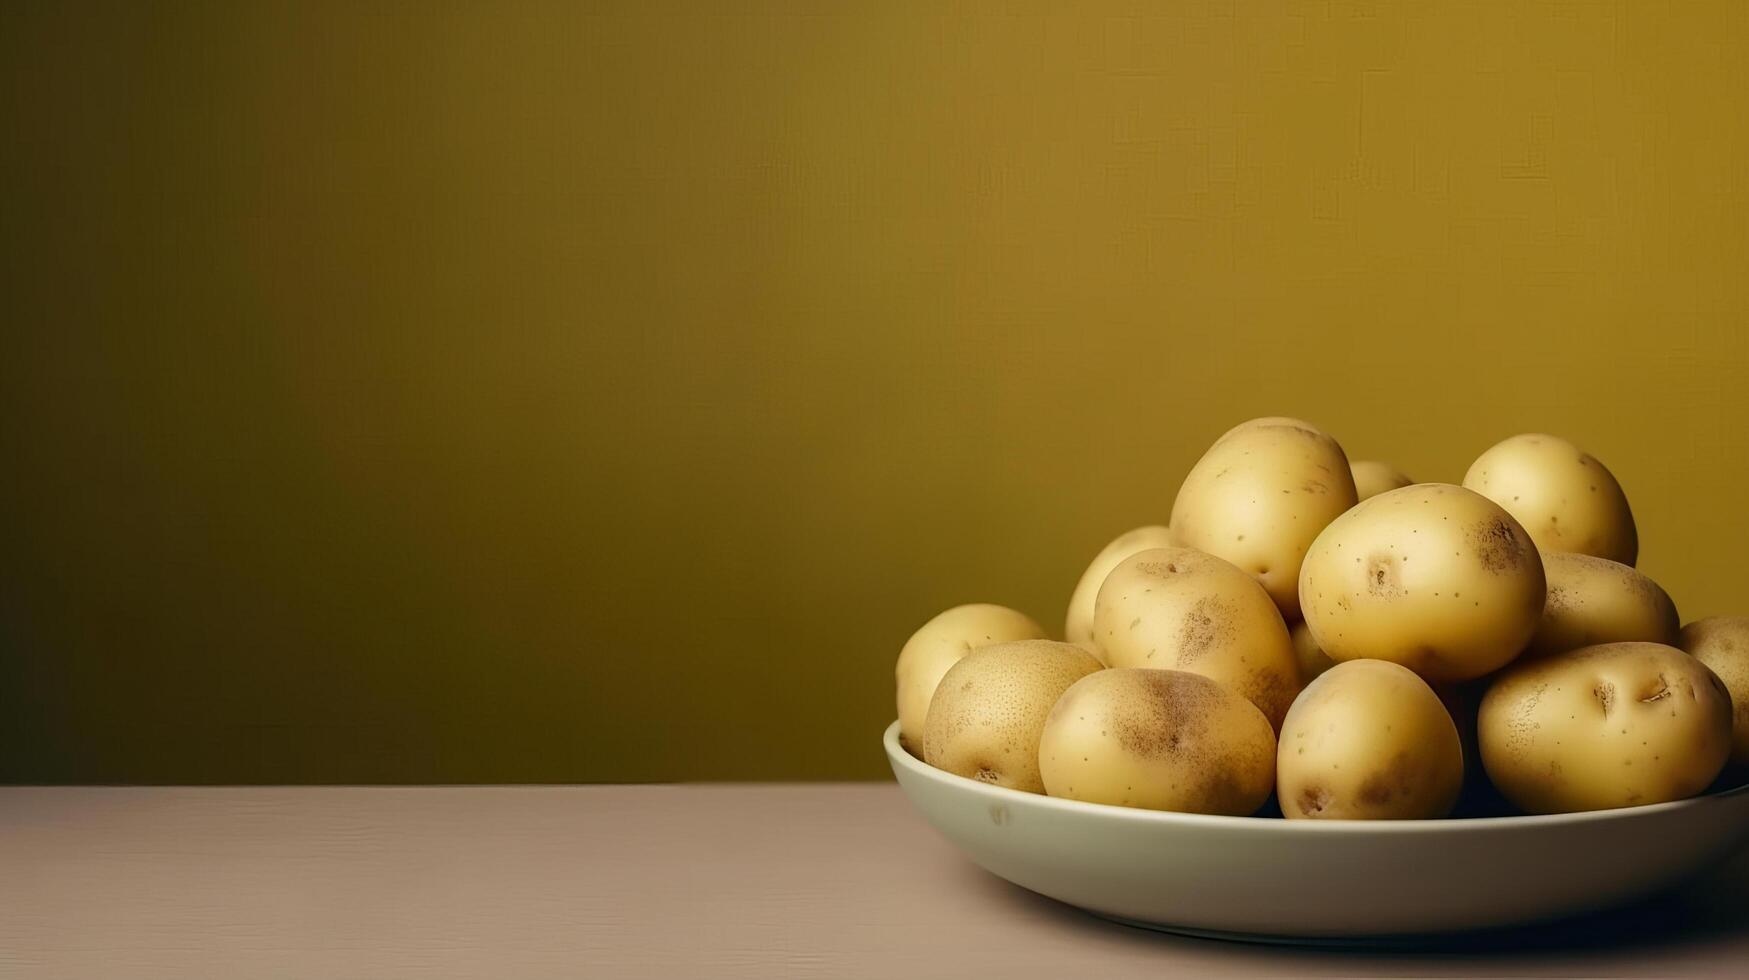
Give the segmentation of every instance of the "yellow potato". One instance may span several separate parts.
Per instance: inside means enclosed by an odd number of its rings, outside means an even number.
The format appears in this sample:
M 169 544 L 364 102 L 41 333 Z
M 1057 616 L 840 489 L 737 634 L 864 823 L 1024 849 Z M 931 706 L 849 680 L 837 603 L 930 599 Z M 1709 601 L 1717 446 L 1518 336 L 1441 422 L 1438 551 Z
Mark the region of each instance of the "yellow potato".
M 1477 458 L 1464 477 L 1463 486 L 1484 495 L 1506 509 L 1523 526 L 1542 552 L 1578 552 L 1633 566 L 1637 556 L 1637 532 L 1628 501 L 1615 477 L 1603 464 L 1565 439 L 1545 434 L 1523 434 L 1501 441 Z
M 1306 684 L 1333 666 L 1335 662 L 1328 657 L 1319 646 L 1305 623 L 1301 621 L 1293 624 L 1290 628 L 1290 636 L 1296 659 L 1299 679 L 1302 684 Z
M 993 604 L 970 604 L 951 608 L 936 616 L 914 633 L 902 648 L 895 667 L 896 695 L 901 743 L 914 752 L 918 751 L 925 718 L 932 697 L 943 675 L 957 662 L 975 648 L 993 643 L 1046 637 L 1045 631 L 1029 617 L 1013 609 Z
M 1403 666 L 1380 660 L 1357 660 L 1338 664 L 1311 682 L 1292 706 L 1283 725 L 1276 763 L 1277 792 L 1284 816 L 1290 819 L 1421 819 L 1445 816 L 1453 808 L 1463 784 L 1464 766 L 1459 733 L 1440 698 L 1421 678 Z
M 1189 671 L 1219 682 L 1256 705 L 1275 727 L 1300 687 L 1293 650 L 1286 626 L 1272 601 L 1255 580 L 1226 561 L 1185 547 L 1142 551 L 1121 561 L 1104 580 L 1095 603 L 1094 634 L 1106 663 L 1114 667 L 1141 667 Z
M 1689 624 L 1681 629 L 1677 646 L 1693 656 L 1717 675 L 1726 687 L 1733 705 L 1733 740 L 1732 761 L 1739 765 L 1749 765 L 1749 617 L 1710 617 Z
M 1494 680 L 1483 699 L 1478 720 L 1481 759 L 1492 782 L 1511 802 L 1531 813 L 1575 812 L 1671 801 L 1702 793 L 1720 772 L 1732 748 L 1731 698 L 1721 680 L 1699 660 L 1662 643 L 1626 642 L 1587 647 L 1513 665 Z
M 1318 428 L 1311 423 L 1297 418 L 1280 416 L 1253 418 L 1232 427 L 1214 441 L 1218 444 L 1236 434 L 1253 429 L 1271 427 L 1294 427 L 1316 432 Z
M 1542 554 L 1547 587 L 1544 613 L 1526 655 L 1539 656 L 1605 643 L 1639 641 L 1669 644 L 1675 642 L 1680 622 L 1674 603 L 1659 585 L 1630 566 L 1584 554 L 1555 552 Z
M 1301 421 L 1289 419 L 1258 419 L 1233 428 L 1212 446 L 1186 476 L 1175 501 L 1170 524 L 1175 542 L 1227 560 L 1261 583 L 1288 621 L 1299 618 L 1298 572 L 1307 547 L 1325 526 L 1356 503 L 1355 487 L 1345 455 L 1334 439 Z
M 1351 471 L 1356 488 L 1357 498 L 1362 501 L 1387 491 L 1411 485 L 1416 482 L 1386 462 L 1367 460 L 1351 461 Z
M 921 739 L 924 761 L 937 768 L 980 781 L 1028 792 L 1044 793 L 1038 765 L 1039 741 L 1047 716 L 1063 692 L 1081 678 L 1102 668 L 1097 658 L 1075 645 L 1047 640 L 1024 640 L 983 647 L 968 654 L 947 671 L 929 707 Z
M 1319 647 L 1335 662 L 1373 658 L 1400 663 L 1432 682 L 1460 681 L 1482 676 L 1510 662 L 1527 644 L 1543 613 L 1546 585 L 1540 557 L 1523 528 L 1505 511 L 1479 494 L 1451 485 L 1421 484 L 1383 493 L 1360 504 L 1333 522 L 1315 541 L 1302 567 L 1300 592 L 1306 622 Z
M 1265 803 L 1274 785 L 1275 738 L 1269 722 L 1252 703 L 1204 677 L 1178 670 L 1108 669 L 1084 677 L 1067 690 L 1047 717 L 1038 752 L 1041 775 L 1047 794 L 1082 801 L 1172 811 L 1236 815 L 1252 814 Z
M 1143 526 L 1126 532 L 1105 546 L 1093 560 L 1081 577 L 1070 600 L 1065 623 L 1065 640 L 1093 648 L 1093 618 L 1095 602 L 1099 588 L 1110 571 L 1125 558 L 1142 550 L 1171 546 L 1170 530 L 1162 526 Z

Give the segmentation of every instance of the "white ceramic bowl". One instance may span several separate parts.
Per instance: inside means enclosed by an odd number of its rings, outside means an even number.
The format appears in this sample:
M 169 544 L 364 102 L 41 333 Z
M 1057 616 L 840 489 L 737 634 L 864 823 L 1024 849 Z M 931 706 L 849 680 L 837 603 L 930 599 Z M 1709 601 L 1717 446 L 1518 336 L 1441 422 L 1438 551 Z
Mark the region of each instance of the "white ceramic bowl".
M 1695 875 L 1749 839 L 1749 786 L 1679 802 L 1576 814 L 1411 821 L 1309 821 L 1171 813 L 1069 801 L 996 787 L 931 768 L 899 746 L 896 722 L 885 731 L 884 745 L 899 785 L 926 819 L 983 868 L 1024 888 L 1113 919 L 1175 931 L 1258 939 L 1343 941 L 1426 935 L 1546 921 L 1628 902 Z

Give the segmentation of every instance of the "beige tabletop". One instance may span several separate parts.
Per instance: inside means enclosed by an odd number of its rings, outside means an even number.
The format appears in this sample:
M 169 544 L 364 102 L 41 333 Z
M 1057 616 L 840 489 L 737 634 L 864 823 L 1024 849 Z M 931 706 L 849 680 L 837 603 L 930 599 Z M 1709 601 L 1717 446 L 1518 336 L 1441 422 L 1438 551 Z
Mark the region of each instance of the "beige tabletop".
M 0 977 L 902 977 L 1285 975 L 1749 975 L 1749 863 L 1741 857 L 1682 893 L 1637 908 L 1565 926 L 1414 951 L 1307 950 L 1181 938 L 1110 924 L 1007 884 L 972 866 L 914 815 L 893 784 L 432 788 L 0 788 Z

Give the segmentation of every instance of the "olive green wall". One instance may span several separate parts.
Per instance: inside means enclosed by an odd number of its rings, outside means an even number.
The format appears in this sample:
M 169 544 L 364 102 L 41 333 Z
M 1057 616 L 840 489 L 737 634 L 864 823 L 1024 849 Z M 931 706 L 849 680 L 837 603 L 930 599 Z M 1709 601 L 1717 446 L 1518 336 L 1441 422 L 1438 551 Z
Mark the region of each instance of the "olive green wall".
M 1749 486 L 1749 6 L 1734 3 L 1142 4 L 1043 17 L 974 5 L 748 1 L 716 4 L 8 4 L 0 15 L 0 276 L 0 779 L 15 781 L 467 781 L 877 777 L 896 649 L 933 612 L 960 601 L 1005 601 L 1055 625 L 1084 562 L 1116 531 L 1166 517 L 1179 477 L 1213 435 L 1249 415 L 1299 414 L 1423 479 L 1455 480 L 1482 447 L 1522 429 L 1564 433 L 1612 465 L 1635 502 L 1647 568 L 1692 615 L 1749 610 L 1744 487 Z

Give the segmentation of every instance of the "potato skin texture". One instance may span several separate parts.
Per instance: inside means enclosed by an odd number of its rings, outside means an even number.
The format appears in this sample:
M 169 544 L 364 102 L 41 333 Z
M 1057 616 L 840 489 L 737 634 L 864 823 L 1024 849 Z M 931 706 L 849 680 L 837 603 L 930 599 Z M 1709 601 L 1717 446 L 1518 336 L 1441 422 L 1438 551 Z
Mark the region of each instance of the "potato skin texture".
M 1245 815 L 1258 811 L 1274 787 L 1275 737 L 1267 719 L 1247 700 L 1207 678 L 1182 671 L 1118 668 L 1087 675 L 1067 690 L 1048 716 L 1039 745 L 1039 764 L 1047 795 L 1082 801 L 1180 812 Z
M 1463 486 L 1490 498 L 1514 516 L 1543 552 L 1578 552 L 1633 566 L 1638 550 L 1637 529 L 1625 494 L 1613 474 L 1600 462 L 1565 439 L 1548 434 L 1534 433 L 1511 436 L 1479 455 L 1464 476 Z
M 1363 501 L 1381 493 L 1407 486 L 1413 485 L 1415 481 L 1388 463 L 1371 460 L 1351 461 L 1351 472 L 1356 488 L 1358 501 Z
M 1270 597 L 1255 580 L 1228 562 L 1192 549 L 1175 547 L 1143 551 L 1124 559 L 1104 580 L 1095 603 L 1095 639 L 1108 666 L 1182 670 L 1199 674 L 1228 687 L 1257 706 L 1274 727 L 1279 724 L 1300 685 L 1292 645 L 1285 624 Z
M 1124 558 L 1143 550 L 1171 546 L 1172 542 L 1169 529 L 1165 526 L 1151 525 L 1136 528 L 1126 532 L 1107 544 L 1096 556 L 1082 575 L 1070 599 L 1065 622 L 1065 641 L 1082 645 L 1094 644 L 1093 617 L 1098 591 L 1105 578 Z
M 1446 816 L 1456 803 L 1464 780 L 1464 761 L 1459 732 L 1441 699 L 1425 681 L 1404 666 L 1380 660 L 1357 660 L 1338 664 L 1310 683 L 1293 705 L 1283 726 L 1277 761 L 1277 795 L 1287 819 L 1425 819 Z
M 1514 665 L 1495 679 L 1482 700 L 1478 721 L 1481 758 L 1490 780 L 1508 800 L 1529 813 L 1549 813 L 1599 810 L 1684 799 L 1704 791 L 1721 771 L 1731 750 L 1731 699 L 1722 681 L 1701 662 L 1673 647 L 1653 643 L 1631 642 L 1591 646 Z
M 1281 416 L 1269 416 L 1250 419 L 1240 423 L 1227 430 L 1215 440 L 1216 445 L 1235 435 L 1252 429 L 1272 427 L 1284 427 L 1299 428 L 1314 431 L 1320 431 L 1316 426 L 1309 422 L 1298 418 Z
M 1324 527 L 1357 502 L 1353 479 L 1340 445 L 1328 435 L 1296 419 L 1255 419 L 1234 428 L 1217 441 L 1188 473 L 1175 500 L 1170 523 L 1175 543 L 1218 556 L 1258 579 L 1288 622 L 1299 618 L 1298 571 L 1307 548 Z
M 953 607 L 935 616 L 916 631 L 902 648 L 895 666 L 896 699 L 902 745 L 918 753 L 928 707 L 941 679 L 953 665 L 974 649 L 993 643 L 1045 638 L 1046 634 L 1042 627 L 1025 614 L 1000 605 L 979 603 Z
M 1315 541 L 1302 568 L 1301 592 L 1306 622 L 1319 647 L 1333 660 L 1380 659 L 1402 664 L 1431 682 L 1456 682 L 1483 676 L 1509 663 L 1526 645 L 1540 620 L 1546 602 L 1543 564 L 1529 536 L 1505 510 L 1473 491 L 1446 484 L 1419 484 L 1373 496 L 1336 520 Z
M 1556 552 L 1542 554 L 1547 590 L 1544 613 L 1525 656 L 1541 656 L 1605 643 L 1635 641 L 1675 644 L 1681 621 L 1673 601 L 1657 583 L 1630 566 L 1585 554 Z
M 1023 791 L 1044 793 L 1038 766 L 1038 744 L 1047 716 L 1064 691 L 1082 677 L 1103 669 L 1096 657 L 1076 645 L 1047 640 L 1024 640 L 980 647 L 949 668 L 929 706 L 921 741 L 924 761 L 936 768 L 981 781 Z
M 1702 619 L 1681 628 L 1677 645 L 1715 673 L 1724 684 L 1731 698 L 1733 707 L 1733 744 L 1731 762 L 1739 766 L 1749 766 L 1749 617 L 1721 616 Z

